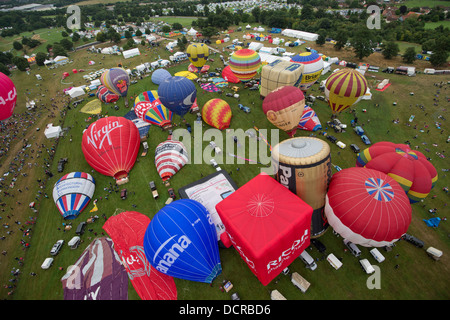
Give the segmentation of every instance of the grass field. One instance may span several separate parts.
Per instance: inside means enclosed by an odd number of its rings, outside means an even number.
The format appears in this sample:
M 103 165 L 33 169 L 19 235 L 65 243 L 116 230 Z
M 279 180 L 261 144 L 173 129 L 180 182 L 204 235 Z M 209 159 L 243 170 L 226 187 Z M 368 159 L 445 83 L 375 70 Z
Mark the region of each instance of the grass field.
M 444 251 L 442 261 L 436 262 L 428 258 L 424 249 L 419 249 L 404 241 L 399 241 L 392 252 L 383 252 L 387 260 L 379 265 L 381 270 L 381 290 L 369 290 L 366 285 L 367 277 L 360 268 L 358 260 L 345 250 L 341 238 L 335 236 L 330 228 L 320 239 L 327 247 L 327 252 L 342 258 L 344 266 L 336 272 L 315 248 L 308 251 L 317 260 L 318 270 L 311 271 L 298 259 L 289 267 L 292 272 L 297 271 L 312 284 L 305 295 L 291 284 L 288 277 L 281 275 L 267 286 L 262 286 L 233 248 L 220 250 L 223 272 L 211 285 L 175 279 L 179 299 L 229 299 L 231 293 L 237 291 L 243 300 L 269 299 L 271 289 L 278 289 L 286 298 L 304 300 L 367 299 L 450 300 L 448 272 L 450 265 L 448 255 L 450 247 L 448 223 L 443 221 L 437 229 L 428 228 L 422 220 L 429 218 L 428 208 L 438 208 L 441 217 L 445 215 L 448 196 L 441 189 L 449 184 L 449 179 L 441 169 L 448 168 L 448 160 L 437 157 L 436 152 L 448 152 L 447 131 L 442 135 L 433 123 L 442 121 L 442 128 L 448 129 L 449 120 L 439 120 L 437 115 L 444 114 L 447 107 L 448 85 L 441 89 L 438 106 L 433 105 L 438 90 L 433 83 L 447 80 L 442 76 L 419 75 L 413 77 L 372 73 L 365 73 L 373 94 L 372 100 L 360 102 L 356 107 L 358 117 L 372 142 L 385 141 L 403 143 L 407 140 L 431 158 L 438 171 L 439 179 L 432 193 L 437 195 L 436 200 L 429 197 L 422 203 L 413 205 L 413 219 L 408 232 L 426 241 L 425 247 L 434 246 Z M 167 138 L 167 133 L 152 125 L 148 138 L 149 152 L 146 157 L 139 157 L 130 174 L 130 182 L 124 186 L 129 190 L 129 199 L 121 200 L 118 194 L 112 193 L 106 201 L 104 188 L 113 180 L 94 171 L 85 161 L 81 148 L 82 130 L 94 120 L 86 120 L 89 116 L 78 111 L 84 104 L 71 108 L 63 118 L 60 114 L 54 119 L 36 118 L 36 126 L 42 126 L 49 122 L 61 123 L 63 127 L 70 128 L 65 137 L 60 138 L 50 170 L 54 173 L 42 191 L 50 196 L 38 201 L 38 222 L 33 228 L 30 248 L 24 251 L 21 247 L 8 251 L 8 255 L 0 257 L 0 282 L 7 283 L 9 270 L 18 264 L 12 258 L 23 254 L 25 262 L 20 279 L 12 296 L 5 296 L 8 290 L 1 288 L 2 297 L 21 300 L 63 300 L 63 292 L 60 280 L 69 265 L 73 264 L 96 235 L 102 236 L 103 214 L 108 217 L 123 211 L 138 211 L 151 217 L 164 205 L 168 194 L 155 169 L 153 151 L 158 144 Z M 75 233 L 75 229 L 62 232 L 63 221 L 51 198 L 53 185 L 62 174 L 57 174 L 57 160 L 62 157 L 70 158 L 63 172 L 82 171 L 91 173 L 95 177 L 99 220 L 89 225 L 79 249 L 71 250 L 65 245 L 49 270 L 39 269 L 55 241 L 62 239 L 68 242 Z M 24 112 L 26 89 L 31 90 L 30 97 L 37 96 L 42 88 L 50 91 L 40 100 L 48 105 L 52 96 L 66 87 L 84 84 L 82 73 L 71 74 L 64 85 L 60 80 L 62 72 L 88 67 L 88 60 L 96 61 L 95 69 L 115 66 L 122 61 L 130 69 L 143 62 L 150 62 L 168 56 L 168 52 L 161 48 L 141 51 L 141 56 L 126 60 L 119 56 L 101 56 L 82 51 L 70 54 L 75 63 L 53 70 L 33 66 L 31 75 L 15 72 L 12 78 L 18 86 L 19 104 L 15 112 Z M 233 114 L 231 128 L 245 130 L 253 127 L 273 129 L 260 108 L 262 103 L 258 92 L 240 89 L 240 103 L 251 107 L 251 114 L 246 114 L 238 109 L 236 99 L 221 95 L 231 106 Z M 209 164 L 200 165 L 188 164 L 171 179 L 171 185 L 175 190 L 215 171 Z M 235 163 L 221 165 L 222 169 L 231 173 L 234 180 L 240 187 L 260 172 L 261 165 Z M 356 155 L 347 147 L 343 150 L 331 143 L 332 163 L 343 168 L 355 166 Z M 129 97 L 157 88 L 147 76 L 130 87 Z M 318 114 L 324 129 L 332 113 L 326 103 L 317 100 L 313 107 Z M 329 132 L 348 145 L 354 143 L 363 148 L 362 142 L 351 129 L 341 133 Z M 124 115 L 128 110 L 120 98 L 117 111 L 110 105 L 103 104 L 102 114 Z M 204 92 L 196 84 L 199 107 L 218 94 Z M 393 83 L 385 92 L 375 91 L 376 83 L 387 77 Z M 219 286 L 224 278 L 232 281 L 234 288 L 230 293 L 220 292 Z M 156 183 L 161 198 L 153 201 L 148 184 L 153 179 Z M 90 217 L 92 204 L 73 222 L 74 226 Z M 187 69 L 187 62 L 168 68 L 171 73 Z M 344 111 L 338 118 L 349 125 L 353 115 Z M 30 133 L 48 145 L 55 141 L 46 141 L 42 131 Z M 32 215 L 27 207 L 17 207 L 16 215 Z M 210 63 L 212 69 L 223 66 L 218 56 L 210 55 L 216 61 Z M 30 199 L 39 189 L 35 182 L 30 180 Z M 367 248 L 362 248 L 362 257 L 374 262 Z M 129 299 L 140 299 L 129 284 Z M 318 85 L 314 85 L 309 93 L 320 96 Z M 186 121 L 192 125 L 196 115 L 187 114 Z M 298 130 L 295 136 L 309 136 L 311 132 Z M 411 114 L 417 115 L 410 127 L 406 125 Z M 309 43 L 289 51 L 302 52 Z M 38 82 L 33 75 L 40 73 L 45 81 Z M 175 114 L 174 122 L 183 127 L 179 118 Z M 288 138 L 285 132 L 280 132 L 280 139 Z M 400 119 L 399 125 L 391 122 L 396 118 Z M 29 172 L 34 177 L 40 176 L 38 172 Z M 37 276 L 31 277 L 29 272 L 36 272 Z M 426 106 L 425 111 L 418 107 L 422 104 Z M 319 131 L 316 136 L 325 140 Z M 242 33 L 237 33 L 232 36 L 241 37 Z M 425 123 L 431 131 L 426 133 Z M 209 141 L 203 141 L 204 149 Z M 16 242 L 22 235 L 17 234 Z M 205 131 L 210 126 L 204 124 Z M 326 79 L 328 73 L 320 78 Z

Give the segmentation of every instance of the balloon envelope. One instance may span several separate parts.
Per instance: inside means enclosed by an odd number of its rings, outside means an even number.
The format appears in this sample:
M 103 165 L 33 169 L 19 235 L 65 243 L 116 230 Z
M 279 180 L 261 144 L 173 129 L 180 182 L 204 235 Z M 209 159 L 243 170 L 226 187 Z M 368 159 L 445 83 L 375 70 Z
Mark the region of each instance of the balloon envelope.
M 354 69 L 350 69 L 346 68 L 332 73 L 327 79 L 325 83 L 325 95 L 328 100 L 328 103 L 333 113 L 338 113 L 359 102 L 366 93 L 368 86 L 366 79 L 360 72 Z
M 259 54 L 253 50 L 249 49 L 241 49 L 233 53 L 229 60 L 229 65 L 231 70 L 238 79 L 243 82 L 247 82 L 256 75 L 257 71 L 260 67 L 261 61 Z
M 15 108 L 17 99 L 17 95 L 16 88 L 13 82 L 9 77 L 4 74 L 0 72 L 0 121 L 8 118 L 12 115 Z
M 239 83 L 240 81 L 240 79 L 234 74 L 229 65 L 225 67 L 222 72 L 222 77 L 227 81 L 231 83 Z
M 171 140 L 166 140 L 158 145 L 155 150 L 155 162 L 156 168 L 159 174 L 163 181 L 170 179 L 173 175 L 177 173 L 188 161 L 188 157 L 187 150 L 183 143 L 179 141 Z
M 195 101 L 197 92 L 194 83 L 190 80 L 184 77 L 175 76 L 171 77 L 165 78 L 163 82 L 159 85 L 158 92 L 159 98 L 162 104 L 167 108 L 178 115 L 183 116 L 189 111 Z
M 394 179 L 379 171 L 365 168 L 354 167 L 341 170 L 333 175 L 328 188 L 325 207 L 325 212 L 329 225 L 344 238 L 356 244 L 368 247 L 380 247 L 389 245 L 398 240 L 407 230 L 411 221 L 411 207 L 408 198 L 402 188 Z
M 310 107 L 306 105 L 305 106 L 305 107 L 301 118 L 297 128 L 300 129 L 310 131 L 316 131 L 322 128 L 320 121 L 315 111 Z
M 119 179 L 127 177 L 129 172 L 134 164 L 139 150 L 140 142 L 139 130 L 133 122 L 123 117 L 109 116 L 111 117 L 101 118 L 94 122 L 84 131 L 82 139 L 82 150 L 86 160 L 90 166 L 100 173 L 109 176 Z
M 319 78 L 322 72 L 324 64 L 322 58 L 319 54 L 311 52 L 305 52 L 297 55 L 292 58 L 291 61 L 297 63 L 304 65 L 302 80 L 301 80 L 299 88 L 303 91 L 307 91 Z
M 209 49 L 207 45 L 203 43 L 194 43 L 189 45 L 186 51 L 189 60 L 195 67 L 200 68 L 204 66 L 208 58 L 209 54 Z
M 86 207 L 89 203 L 95 191 L 95 180 L 90 174 L 83 172 L 72 172 L 65 175 L 56 182 L 53 189 L 53 198 L 56 206 L 64 219 L 75 219 Z
M 101 101 L 105 103 L 112 103 L 118 100 L 119 99 L 119 95 L 116 94 L 107 89 L 104 85 L 102 85 L 98 87 L 96 94 L 97 98 Z
M 130 83 L 130 79 L 128 74 L 126 70 L 122 68 L 116 67 L 107 70 L 101 75 L 100 80 L 103 85 L 109 90 L 118 95 L 124 97 L 127 95 Z
M 158 100 L 152 102 L 144 101 L 137 103 L 134 110 L 137 116 L 141 119 L 152 124 L 157 125 L 161 127 L 165 127 L 171 125 L 171 121 L 173 116 L 172 112 L 166 108 Z
M 228 103 L 221 99 L 216 98 L 210 100 L 206 102 L 202 109 L 202 119 L 208 124 L 220 130 L 225 129 L 229 127 L 231 121 L 232 113 L 231 109 Z
M 412 150 L 409 145 L 401 144 L 396 144 L 384 141 L 376 143 L 358 154 L 356 165 L 359 167 L 364 167 L 377 170 L 387 174 L 399 183 L 406 193 L 411 203 L 417 202 L 423 199 L 428 195 L 438 179 L 438 175 L 434 166 L 426 158 L 424 154 L 416 150 Z
M 144 249 L 148 260 L 152 266 L 160 272 L 175 277 L 187 280 L 210 283 L 222 272 L 215 228 L 208 211 L 198 201 L 187 199 L 180 199 L 162 208 L 154 217 L 147 228 L 144 239 Z
M 151 79 L 154 84 L 158 85 L 162 83 L 166 78 L 171 77 L 171 75 L 168 70 L 162 69 L 156 69 L 152 74 Z
M 305 104 L 305 98 L 302 92 L 299 88 L 291 86 L 284 86 L 276 89 L 267 95 L 263 101 L 262 108 L 267 117 L 270 122 L 280 129 L 287 132 L 292 137 L 295 133 L 303 112 Z

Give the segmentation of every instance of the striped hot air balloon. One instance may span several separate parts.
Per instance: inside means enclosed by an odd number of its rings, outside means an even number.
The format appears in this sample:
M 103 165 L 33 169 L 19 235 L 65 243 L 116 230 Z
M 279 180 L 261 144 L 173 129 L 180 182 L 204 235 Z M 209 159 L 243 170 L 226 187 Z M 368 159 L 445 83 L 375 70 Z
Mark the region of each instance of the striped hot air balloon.
M 90 201 L 95 191 L 95 180 L 90 174 L 83 172 L 71 172 L 60 178 L 55 184 L 53 190 L 53 198 L 56 206 L 64 219 L 75 219 L 86 207 Z
M 380 171 L 388 175 L 398 182 L 405 192 L 411 203 L 418 202 L 426 197 L 434 186 L 438 179 L 438 175 L 435 168 L 426 158 L 424 154 L 416 150 L 411 150 L 410 146 L 403 144 L 397 144 L 390 142 L 383 141 L 375 144 L 359 153 L 356 164 L 359 167 L 364 167 Z
M 232 113 L 231 109 L 228 103 L 221 99 L 216 98 L 210 100 L 206 102 L 202 109 L 202 119 L 208 124 L 220 130 L 225 129 L 229 127 L 231 121 Z
M 311 52 L 305 52 L 297 55 L 292 58 L 291 61 L 297 63 L 304 65 L 302 80 L 301 80 L 299 88 L 303 91 L 307 90 L 317 81 L 321 74 L 324 66 L 322 58 L 319 54 Z
M 208 58 L 209 54 L 209 49 L 207 45 L 202 43 L 194 43 L 189 45 L 186 51 L 188 57 L 190 61 L 195 67 L 200 68 L 204 66 Z
M 233 53 L 229 60 L 229 65 L 231 70 L 241 82 L 247 82 L 255 76 L 259 67 L 260 67 L 261 61 L 259 54 L 253 50 L 249 49 L 241 49 Z
M 104 85 L 102 85 L 98 87 L 96 94 L 97 98 L 101 101 L 105 103 L 110 103 L 115 102 L 119 99 L 119 95 L 116 94 L 107 89 Z
M 325 85 L 325 94 L 329 105 L 333 113 L 338 113 L 359 102 L 366 93 L 368 86 L 366 79 L 358 70 L 346 68 L 335 72 L 327 78 Z
M 134 110 L 136 115 L 141 119 L 152 124 L 157 125 L 163 128 L 170 125 L 173 117 L 173 113 L 165 107 L 158 100 L 152 102 L 146 101 L 142 101 L 137 103 Z
M 156 168 L 162 180 L 165 181 L 169 179 L 181 169 L 188 161 L 188 157 L 187 150 L 183 143 L 179 141 L 168 139 L 157 146 L 155 150 L 155 162 Z

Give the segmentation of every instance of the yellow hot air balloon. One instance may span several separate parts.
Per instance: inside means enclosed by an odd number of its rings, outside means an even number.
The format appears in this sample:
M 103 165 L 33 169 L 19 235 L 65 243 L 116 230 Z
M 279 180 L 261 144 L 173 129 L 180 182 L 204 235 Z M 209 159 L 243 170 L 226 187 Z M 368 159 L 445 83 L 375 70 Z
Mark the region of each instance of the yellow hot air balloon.
M 338 113 L 359 102 L 366 92 L 368 87 L 367 81 L 363 75 L 358 71 L 354 69 L 350 69 L 346 68 L 335 72 L 327 78 L 325 85 L 325 94 L 329 105 L 333 113 Z
M 190 61 L 195 67 L 200 68 L 205 64 L 208 58 L 209 54 L 209 49 L 207 45 L 202 43 L 193 43 L 195 44 L 190 44 L 187 49 L 186 52 Z

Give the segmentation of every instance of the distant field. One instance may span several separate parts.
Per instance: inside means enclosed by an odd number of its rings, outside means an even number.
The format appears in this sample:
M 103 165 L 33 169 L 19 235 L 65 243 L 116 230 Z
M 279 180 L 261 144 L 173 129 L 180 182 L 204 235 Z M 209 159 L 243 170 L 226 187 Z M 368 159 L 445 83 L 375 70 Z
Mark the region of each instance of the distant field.
M 19 34 L 21 35 L 16 35 L 9 37 L 4 38 L 0 38 L 0 51 L 6 51 L 11 49 L 14 41 L 18 41 L 20 42 L 23 37 L 27 37 L 31 38 L 33 35 L 38 34 L 43 41 L 40 41 L 43 43 L 38 47 L 31 50 L 30 49 L 30 53 L 45 52 L 47 43 L 53 43 L 59 41 L 63 39 L 61 32 L 65 29 L 61 27 L 62 28 L 55 28 L 49 29 L 45 28 L 36 30 L 32 32 L 26 32 Z
M 450 1 L 430 0 L 407 0 L 403 3 L 397 5 L 399 6 L 404 4 L 405 5 L 409 8 L 418 7 L 429 7 L 431 8 L 437 6 L 450 6 Z
M 450 28 L 450 20 L 443 20 L 445 21 L 431 22 L 427 22 L 425 25 L 425 29 L 434 29 L 439 26 L 442 25 L 443 25 L 444 28 Z

